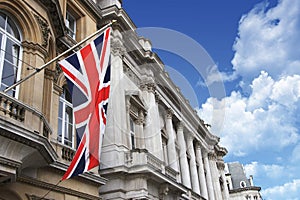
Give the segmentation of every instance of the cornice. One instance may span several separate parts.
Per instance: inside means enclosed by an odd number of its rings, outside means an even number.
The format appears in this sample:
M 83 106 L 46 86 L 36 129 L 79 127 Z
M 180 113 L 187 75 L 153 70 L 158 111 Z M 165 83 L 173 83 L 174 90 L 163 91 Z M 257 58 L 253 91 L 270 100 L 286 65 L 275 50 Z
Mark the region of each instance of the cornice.
M 18 177 L 17 176 L 17 181 L 18 181 L 29 184 L 33 186 L 46 189 L 62 193 L 76 196 L 84 199 L 91 200 L 101 200 L 102 198 L 96 196 L 90 195 L 86 193 L 79 192 L 79 191 L 64 187 L 50 183 L 42 181 L 39 180 L 32 177 L 29 177 L 22 175 Z
M 94 174 L 90 172 L 86 172 L 86 173 L 81 174 L 78 176 L 73 178 L 77 179 L 81 179 L 79 180 L 82 181 L 86 182 L 90 184 L 97 185 L 105 185 L 108 180 L 105 178 L 97 174 Z M 69 167 L 65 164 L 60 162 L 55 162 L 51 164 L 50 165 L 51 169 L 55 170 L 63 175 L 67 169 Z
M 258 191 L 258 193 L 261 189 L 261 187 L 255 186 L 252 186 L 248 187 L 240 188 L 229 190 L 229 192 L 230 194 L 235 193 L 241 192 L 244 191 L 249 191 L 253 190 L 254 191 Z
M 47 56 L 48 58 L 48 53 L 46 49 L 42 46 L 40 44 L 31 42 L 25 40 L 23 41 L 22 42 L 22 47 L 23 47 L 25 52 L 28 50 L 26 49 L 31 50 L 32 50 L 40 52 L 42 55 L 44 60 Z M 30 53 L 30 51 L 27 52 Z
M 63 18 L 63 14 L 62 16 L 59 0 L 38 0 L 38 2 L 42 4 L 46 9 L 48 13 L 48 15 L 51 20 L 51 24 L 53 24 L 54 28 L 53 30 L 56 38 L 58 38 L 64 35 L 66 31 Z

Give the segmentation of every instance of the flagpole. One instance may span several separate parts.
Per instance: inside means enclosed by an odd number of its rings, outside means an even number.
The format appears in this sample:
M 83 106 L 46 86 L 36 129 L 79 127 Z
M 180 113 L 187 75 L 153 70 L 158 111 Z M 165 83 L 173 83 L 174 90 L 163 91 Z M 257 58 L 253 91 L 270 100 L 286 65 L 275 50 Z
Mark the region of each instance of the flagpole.
M 26 77 L 22 79 L 21 79 L 14 84 L 7 88 L 3 91 L 5 93 L 9 91 L 27 80 L 47 67 L 47 66 L 56 61 L 60 58 L 72 51 L 76 48 L 83 44 L 85 42 L 101 32 L 103 32 L 103 30 L 110 26 L 118 20 L 112 20 L 112 21 L 103 27 L 87 37 L 80 42 L 73 46 L 69 49 L 57 56 L 43 65 L 39 68 L 36 68 L 34 72 L 30 74 Z

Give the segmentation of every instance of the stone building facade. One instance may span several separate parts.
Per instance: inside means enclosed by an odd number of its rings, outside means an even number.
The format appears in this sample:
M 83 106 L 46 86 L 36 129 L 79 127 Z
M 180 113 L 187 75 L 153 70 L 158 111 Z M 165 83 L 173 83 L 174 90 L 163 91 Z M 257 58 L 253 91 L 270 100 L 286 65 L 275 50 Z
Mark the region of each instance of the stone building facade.
M 226 181 L 223 158 L 228 151 L 218 145 L 220 139 L 209 132 L 203 122 L 166 73 L 162 61 L 151 49 L 151 41 L 137 36 L 135 32 L 136 27 L 122 7 L 122 1 L 115 0 L 0 0 L 0 63 L 1 91 L 36 70 L 41 66 L 112 20 L 117 19 L 112 28 L 111 55 L 111 96 L 108 112 L 107 125 L 101 152 L 101 164 L 99 168 L 79 176 L 59 183 L 73 156 L 76 148 L 76 138 L 70 94 L 66 86 L 66 81 L 56 62 L 7 93 L 0 92 L 0 199 L 11 200 L 40 199 L 47 193 L 46 199 L 64 200 L 117 199 L 206 199 L 213 200 L 230 199 Z
M 252 174 L 248 179 L 246 176 L 243 165 L 237 162 L 234 162 L 225 164 L 226 180 L 226 181 L 229 192 L 231 200 L 261 200 L 262 198 L 260 194 L 261 187 L 255 186 L 253 182 L 253 178 Z

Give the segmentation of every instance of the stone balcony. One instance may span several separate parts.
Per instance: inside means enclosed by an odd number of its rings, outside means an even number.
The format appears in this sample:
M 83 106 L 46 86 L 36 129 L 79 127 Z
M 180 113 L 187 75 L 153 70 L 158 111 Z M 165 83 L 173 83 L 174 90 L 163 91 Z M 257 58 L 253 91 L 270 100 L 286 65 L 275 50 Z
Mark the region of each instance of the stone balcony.
M 0 170 L 0 183 L 8 182 L 12 182 L 16 180 L 17 174 L 21 174 L 27 170 L 25 169 L 35 169 L 39 167 L 48 165 L 56 160 L 57 160 L 57 155 L 50 143 L 49 138 L 52 132 L 51 128 L 43 114 L 37 110 L 4 93 L 0 92 Z
M 135 149 L 126 153 L 125 158 L 125 162 L 127 167 L 131 167 L 135 169 L 137 173 L 138 169 L 139 170 L 147 172 L 147 171 L 158 174 L 164 176 L 164 178 L 171 180 L 175 182 L 180 182 L 179 176 L 179 172 L 175 171 L 172 167 L 166 166 L 164 162 L 154 156 L 146 150 L 144 149 Z

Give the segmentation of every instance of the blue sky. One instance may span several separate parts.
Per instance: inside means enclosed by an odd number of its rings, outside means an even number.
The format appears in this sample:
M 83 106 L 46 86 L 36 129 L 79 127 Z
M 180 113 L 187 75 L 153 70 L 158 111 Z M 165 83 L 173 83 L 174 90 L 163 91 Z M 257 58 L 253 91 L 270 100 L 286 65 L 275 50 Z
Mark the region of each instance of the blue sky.
M 267 1 L 253 0 L 229 0 L 225 1 L 209 0 L 191 0 L 186 2 L 173 0 L 153 1 L 128 0 L 123 2 L 123 6 L 138 28 L 138 33 L 142 34 L 152 40 L 154 49 L 159 55 L 165 64 L 168 71 L 182 91 L 189 99 L 191 103 L 199 112 L 200 117 L 212 125 L 211 132 L 221 137 L 221 144 L 230 151 L 225 158 L 226 162 L 238 161 L 244 164 L 247 174 L 254 175 L 254 183 L 262 188 L 263 198 L 269 200 L 300 199 L 300 122 L 300 23 L 300 2 L 296 0 L 271 0 Z M 169 32 L 170 38 L 164 38 L 163 31 Z M 171 45 L 163 42 L 173 39 L 175 43 Z M 198 58 L 203 64 L 197 62 L 197 54 L 202 55 Z M 222 88 L 214 93 L 216 87 Z M 156 27 L 150 30 L 144 27 Z M 186 45 L 191 48 L 186 51 Z M 181 47 L 184 51 L 178 51 Z M 163 46 L 168 48 L 159 48 Z

